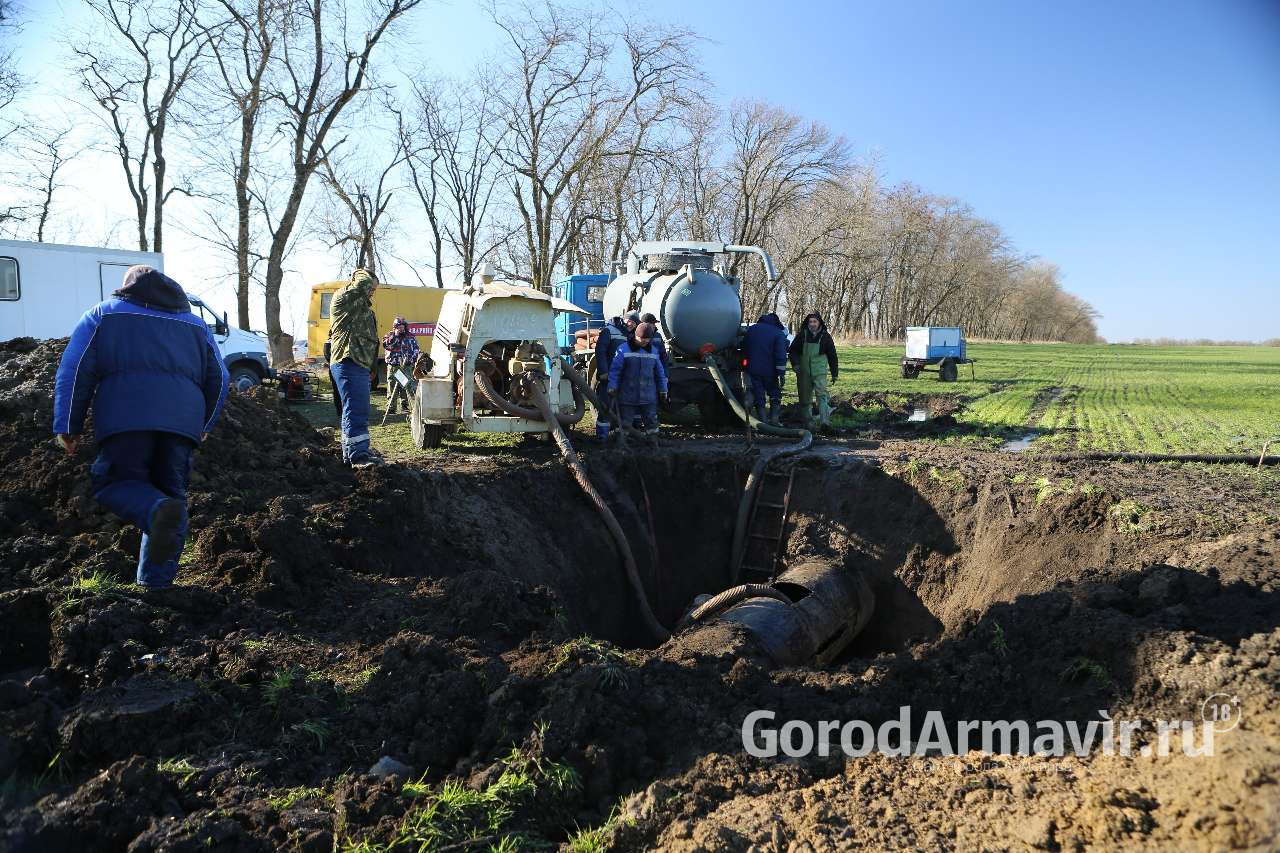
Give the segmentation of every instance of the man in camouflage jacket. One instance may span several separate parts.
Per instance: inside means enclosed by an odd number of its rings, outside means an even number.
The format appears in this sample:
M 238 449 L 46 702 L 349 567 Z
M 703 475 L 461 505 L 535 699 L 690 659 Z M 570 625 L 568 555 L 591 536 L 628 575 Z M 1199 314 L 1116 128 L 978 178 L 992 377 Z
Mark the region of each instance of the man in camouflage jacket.
M 341 425 L 343 458 L 354 467 L 366 467 L 382 460 L 370 447 L 369 422 L 371 374 L 375 370 L 381 343 L 372 304 L 373 294 L 378 285 L 376 278 L 365 269 L 357 269 L 352 276 L 351 283 L 336 292 L 331 304 L 330 351 L 331 364 L 330 368 L 342 405 Z

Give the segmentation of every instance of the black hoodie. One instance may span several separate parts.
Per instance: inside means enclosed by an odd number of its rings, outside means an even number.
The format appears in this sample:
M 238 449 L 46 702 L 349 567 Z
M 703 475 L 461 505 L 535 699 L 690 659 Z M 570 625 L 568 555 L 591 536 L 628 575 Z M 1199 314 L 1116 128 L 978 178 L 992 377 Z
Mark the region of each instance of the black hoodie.
M 838 360 L 834 342 L 826 327 L 821 315 L 816 312 L 811 312 L 805 319 L 789 348 L 789 356 L 793 369 L 800 373 L 800 364 L 806 339 L 811 343 L 816 341 L 819 345 L 819 351 L 827 357 L 832 382 L 838 377 Z M 816 317 L 819 322 L 819 329 L 815 336 L 810 334 L 808 327 L 808 321 L 809 317 Z
M 143 265 L 134 265 L 127 270 L 121 287 L 114 291 L 113 295 L 144 307 L 175 313 L 189 311 L 191 306 L 181 286 L 174 280 L 149 266 Z

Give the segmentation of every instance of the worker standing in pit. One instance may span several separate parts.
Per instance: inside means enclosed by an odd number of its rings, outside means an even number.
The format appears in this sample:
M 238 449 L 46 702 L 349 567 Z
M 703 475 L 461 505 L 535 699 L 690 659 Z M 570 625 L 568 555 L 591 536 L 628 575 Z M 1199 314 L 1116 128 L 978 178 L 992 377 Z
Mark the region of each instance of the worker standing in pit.
M 89 310 L 79 321 L 62 356 L 55 380 L 53 431 L 69 456 L 75 452 L 88 410 L 92 406 L 99 453 L 90 470 L 93 495 L 102 506 L 143 530 L 136 580 L 146 590 L 172 587 L 188 528 L 187 491 L 194 451 L 212 429 L 222 410 L 228 390 L 228 371 L 208 326 L 191 312 L 189 300 L 177 282 L 147 265 L 130 266 L 114 296 Z
M 356 269 L 350 283 L 336 292 L 331 303 L 331 369 L 342 404 L 341 432 L 343 459 L 354 467 L 361 468 L 382 463 L 382 457 L 370 447 L 369 416 L 372 375 L 375 370 L 380 340 L 372 304 L 373 294 L 378 285 L 376 278 L 365 269 Z
M 673 364 L 661 332 L 657 330 L 657 321 L 655 316 L 650 313 L 646 313 L 640 316 L 640 322 L 649 324 L 653 326 L 655 330 L 653 338 L 653 344 L 658 351 L 659 355 L 664 367 L 669 371 Z
M 831 413 L 827 373 L 829 368 L 832 383 L 838 376 L 838 360 L 834 343 L 820 314 L 815 312 L 807 315 L 800 331 L 792 342 L 789 351 L 790 361 L 796 373 L 801 413 L 806 429 L 814 425 L 813 401 L 815 397 L 818 409 L 817 422 L 822 426 L 829 426 Z
M 395 413 L 398 402 L 403 404 L 404 412 L 409 412 L 408 389 L 395 378 L 395 372 L 399 368 L 408 378 L 420 354 L 420 348 L 415 336 L 409 333 L 409 326 L 404 316 L 397 316 L 394 321 L 392 330 L 383 339 L 384 357 L 387 367 L 387 407 L 389 413 Z
M 657 407 L 659 400 L 666 402 L 668 387 L 666 370 L 652 341 L 655 330 L 651 324 L 641 323 L 630 340 L 620 346 L 614 357 L 609 373 L 608 391 L 617 402 L 622 426 L 640 424 L 639 428 L 649 435 L 656 435 L 658 431 Z
M 609 425 L 609 411 L 614 407 L 608 391 L 609 376 L 615 355 L 620 347 L 629 340 L 639 323 L 639 312 L 632 311 L 625 315 L 612 318 L 597 337 L 595 357 L 596 393 L 605 407 L 605 412 L 597 412 L 597 436 L 603 438 L 607 436 Z
M 775 312 L 762 315 L 744 334 L 742 350 L 747 372 L 752 385 L 756 418 L 775 426 L 780 425 L 781 396 L 788 356 L 787 332 Z M 769 405 L 767 419 L 765 412 L 766 397 Z

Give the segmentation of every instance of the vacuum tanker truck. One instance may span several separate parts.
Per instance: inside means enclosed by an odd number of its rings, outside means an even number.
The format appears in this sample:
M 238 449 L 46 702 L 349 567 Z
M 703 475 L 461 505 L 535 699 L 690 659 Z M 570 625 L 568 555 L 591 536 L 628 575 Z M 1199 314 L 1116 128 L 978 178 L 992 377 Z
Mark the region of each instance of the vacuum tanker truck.
M 608 319 L 633 311 L 653 314 L 675 365 L 669 369 L 669 394 L 672 405 L 696 404 L 705 420 L 719 421 L 733 415 L 705 363 L 706 356 L 713 356 L 739 398 L 745 393 L 738 349 L 743 329 L 743 312 L 739 280 L 728 272 L 729 257 L 736 254 L 753 254 L 759 257 L 771 282 L 777 278 L 771 258 L 762 248 L 713 242 L 672 241 L 643 241 L 632 246 L 625 259 L 625 271 L 609 280 L 603 294 L 603 316 Z M 589 367 L 590 358 L 584 353 L 579 356 L 584 367 Z

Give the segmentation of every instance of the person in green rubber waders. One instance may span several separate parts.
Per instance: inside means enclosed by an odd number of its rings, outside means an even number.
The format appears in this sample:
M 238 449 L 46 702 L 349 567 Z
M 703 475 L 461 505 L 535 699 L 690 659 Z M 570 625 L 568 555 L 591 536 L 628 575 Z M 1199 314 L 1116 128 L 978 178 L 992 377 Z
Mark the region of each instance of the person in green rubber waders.
M 817 424 L 825 427 L 830 425 L 831 412 L 828 377 L 828 369 L 830 374 L 830 381 L 834 382 L 838 376 L 839 368 L 835 345 L 820 314 L 814 312 L 807 315 L 801 328 L 789 347 L 789 359 L 796 374 L 801 416 L 807 429 L 815 425 L 815 420 L 812 408 L 816 397 L 817 413 Z

